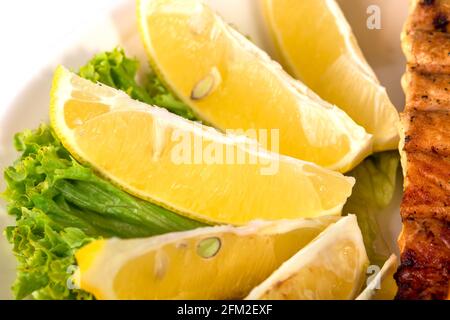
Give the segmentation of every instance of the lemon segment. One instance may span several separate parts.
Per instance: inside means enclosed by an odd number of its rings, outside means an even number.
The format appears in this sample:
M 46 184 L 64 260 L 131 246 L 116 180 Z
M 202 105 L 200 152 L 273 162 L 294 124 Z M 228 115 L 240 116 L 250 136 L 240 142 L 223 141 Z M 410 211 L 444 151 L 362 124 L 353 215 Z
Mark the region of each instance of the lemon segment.
M 377 274 L 373 275 L 371 280 L 363 291 L 355 300 L 393 300 L 397 292 L 398 288 L 395 281 L 394 277 L 394 273 L 396 272 L 398 263 L 396 255 L 392 254 L 389 258 L 384 264 Z
M 364 280 L 368 259 L 363 242 L 362 236 L 355 215 L 349 215 L 327 228 L 314 240 L 288 260 L 257 287 L 253 289 L 246 299 L 253 300 L 346 300 L 353 299 L 360 290 Z
M 294 80 L 262 51 L 227 24 L 207 6 L 199 0 L 143 0 L 138 2 L 139 24 L 142 36 L 152 67 L 181 100 L 190 106 L 199 118 L 223 131 L 234 129 L 242 130 L 263 129 L 269 132 L 277 131 L 279 135 L 279 145 L 276 151 L 292 157 L 313 162 L 330 169 L 344 172 L 354 167 L 371 152 L 372 137 L 368 134 L 340 109 L 322 100 L 300 82 Z M 270 133 L 267 143 L 258 136 L 260 143 L 264 142 L 267 148 L 272 150 L 273 142 Z
M 297 252 L 329 225 L 339 219 L 334 217 L 323 217 L 315 220 L 305 219 L 270 222 L 253 222 L 246 226 L 237 228 L 228 226 L 201 228 L 192 231 L 173 233 L 145 239 L 121 240 L 117 239 L 97 240 L 78 250 L 75 255 L 79 268 L 75 281 L 81 288 L 93 294 L 98 299 L 237 299 L 245 297 L 254 286 L 263 280 L 284 261 Z
M 213 224 L 218 223 L 240 225 L 256 219 L 276 220 L 339 214 L 354 185 L 354 179 L 309 163 L 266 151 L 254 141 L 241 136 L 225 135 L 214 129 L 187 120 L 161 109 L 131 99 L 124 92 L 83 79 L 60 66 L 55 73 L 51 97 L 50 116 L 52 126 L 63 144 L 76 159 L 93 167 L 100 174 L 131 194 L 197 220 Z
M 277 48 L 279 57 L 285 67 L 293 75 L 301 80 L 324 99 L 340 107 L 368 132 L 374 135 L 374 152 L 398 148 L 398 126 L 399 118 L 398 113 L 388 97 L 385 88 L 381 86 L 373 71 L 364 58 L 350 27 L 337 3 L 333 0 L 263 0 L 263 9 L 266 20 Z

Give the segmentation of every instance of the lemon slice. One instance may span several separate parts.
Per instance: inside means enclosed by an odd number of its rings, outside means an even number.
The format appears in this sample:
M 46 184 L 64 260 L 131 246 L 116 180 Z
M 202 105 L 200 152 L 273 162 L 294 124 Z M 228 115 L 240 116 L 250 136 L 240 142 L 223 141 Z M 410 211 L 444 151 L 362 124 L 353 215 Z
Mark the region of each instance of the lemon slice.
M 254 130 L 265 130 L 255 136 L 260 141 L 269 136 L 266 148 L 289 156 L 316 163 L 327 168 L 344 172 L 352 168 L 371 152 L 371 136 L 340 109 L 322 100 L 300 82 L 294 80 L 262 51 L 227 24 L 208 7 L 199 0 L 143 0 L 138 3 L 139 24 L 142 36 L 152 67 L 173 91 L 203 120 L 221 130 L 242 130 L 249 135 L 254 135 Z M 274 131 L 280 138 L 275 151 L 271 138 Z
M 246 299 L 253 300 L 261 299 L 266 300 L 320 300 L 331 299 L 336 300 L 353 299 L 360 290 L 365 278 L 365 272 L 369 261 L 365 250 L 361 233 L 355 215 L 349 215 L 330 226 L 315 239 L 286 262 L 262 283 L 251 291 Z
M 398 148 L 398 127 L 399 117 L 397 111 L 391 102 L 384 87 L 380 85 L 374 73 L 364 58 L 350 27 L 337 3 L 333 0 L 263 0 L 263 6 L 266 19 L 278 49 L 280 58 L 287 70 L 296 77 L 300 79 L 324 99 L 340 107 L 358 123 L 374 136 L 374 151 L 380 151 Z
M 395 281 L 393 276 L 397 269 L 397 258 L 393 253 L 389 258 L 378 273 L 374 275 L 372 279 L 364 290 L 355 300 L 393 300 L 396 294 L 398 288 Z
M 186 216 L 209 223 L 242 224 L 257 219 L 273 220 L 339 214 L 354 184 L 354 179 L 310 163 L 268 152 L 251 140 L 241 136 L 224 135 L 216 130 L 187 120 L 161 109 L 131 99 L 124 92 L 85 80 L 59 66 L 55 74 L 51 96 L 50 116 L 52 126 L 65 147 L 80 161 L 92 165 L 99 173 L 133 195 L 162 206 Z
M 192 231 L 173 233 L 145 239 L 126 240 L 112 239 L 95 241 L 77 251 L 75 255 L 79 268 L 73 281 L 81 288 L 93 294 L 98 299 L 234 299 L 243 298 L 253 287 L 264 279 L 283 262 L 304 246 L 329 225 L 338 219 L 334 217 L 324 217 L 313 220 L 304 219 L 269 222 L 253 222 L 246 226 L 237 228 L 228 226 L 201 228 Z

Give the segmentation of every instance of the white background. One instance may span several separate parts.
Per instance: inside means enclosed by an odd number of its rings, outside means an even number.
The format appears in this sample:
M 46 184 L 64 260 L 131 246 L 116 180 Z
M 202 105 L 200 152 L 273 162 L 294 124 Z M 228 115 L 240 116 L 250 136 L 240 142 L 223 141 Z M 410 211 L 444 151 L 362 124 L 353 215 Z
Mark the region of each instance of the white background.
M 10 101 L 22 84 L 27 81 L 30 76 L 37 72 L 44 62 L 68 45 L 70 41 L 97 17 L 107 10 L 111 6 L 122 1 L 118 0 L 10 0 L 0 2 L 0 68 L 2 76 L 0 78 L 0 108 Z

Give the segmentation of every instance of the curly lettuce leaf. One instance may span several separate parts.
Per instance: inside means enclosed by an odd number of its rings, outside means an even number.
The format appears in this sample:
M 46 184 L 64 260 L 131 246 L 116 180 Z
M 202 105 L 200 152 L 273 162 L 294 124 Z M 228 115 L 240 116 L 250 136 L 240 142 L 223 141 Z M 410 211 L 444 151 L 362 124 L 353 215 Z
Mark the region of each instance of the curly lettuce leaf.
M 13 250 L 19 261 L 18 276 L 13 288 L 16 297 L 20 299 L 32 294 L 37 298 L 69 298 L 84 299 L 91 297 L 80 290 L 68 290 L 66 283 L 70 275 L 66 270 L 75 263 L 73 256 L 75 250 L 93 239 L 101 237 L 114 237 L 128 238 L 145 237 L 170 232 L 197 228 L 203 224 L 184 217 L 158 206 L 136 198 L 121 190 L 96 175 L 91 168 L 81 165 L 74 160 L 58 140 L 49 126 L 41 125 L 36 131 L 28 130 L 15 136 L 15 146 L 23 154 L 14 164 L 5 170 L 4 175 L 7 185 L 4 195 L 8 202 L 8 212 L 17 217 L 17 225 L 7 229 L 6 234 L 8 239 L 14 246 Z
M 39 299 L 92 299 L 91 295 L 81 290 L 70 290 L 68 284 L 71 266 L 75 265 L 74 251 L 93 240 L 78 228 L 65 228 L 54 222 L 41 210 L 22 208 L 21 218 L 17 220 L 17 225 L 8 227 L 5 232 L 8 240 L 13 244 L 13 249 L 18 261 L 18 268 L 17 277 L 13 287 L 13 291 L 17 299 L 22 299 L 32 294 Z
M 381 231 L 376 218 L 377 213 L 388 206 L 392 199 L 395 190 L 396 184 L 397 171 L 399 166 L 399 155 L 397 151 L 390 151 L 372 155 L 372 156 L 366 159 L 348 174 L 356 178 L 356 182 L 351 196 L 344 207 L 343 212 L 348 213 L 353 213 L 357 215 L 358 223 L 362 232 L 367 253 L 372 264 L 376 264 L 382 266 L 389 256 L 389 249 L 384 239 L 382 238 Z
M 139 65 L 139 61 L 127 57 L 122 49 L 116 47 L 113 51 L 100 53 L 96 55 L 84 66 L 80 68 L 79 75 L 94 82 L 100 82 L 109 86 L 125 91 L 133 98 L 149 104 L 165 108 L 171 112 L 181 116 L 190 120 L 197 120 L 190 108 L 176 97 L 166 88 L 158 77 L 153 73 L 148 74 L 145 85 L 137 84 L 136 77 Z

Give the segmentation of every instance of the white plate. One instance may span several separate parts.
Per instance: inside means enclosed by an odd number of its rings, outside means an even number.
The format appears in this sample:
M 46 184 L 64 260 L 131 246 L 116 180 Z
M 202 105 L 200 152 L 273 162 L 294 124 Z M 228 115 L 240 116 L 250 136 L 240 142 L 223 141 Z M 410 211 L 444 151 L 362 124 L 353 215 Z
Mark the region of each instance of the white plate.
M 83 64 L 98 51 L 109 50 L 118 45 L 124 47 L 127 53 L 138 57 L 142 61 L 146 60 L 140 42 L 136 25 L 134 1 L 120 1 L 113 1 L 106 11 L 99 11 L 95 21 L 79 33 L 67 33 L 63 46 L 45 59 L 38 61 L 39 71 L 29 77 L 29 81 L 14 89 L 13 98 L 9 97 L 0 103 L 0 137 L 0 166 L 2 170 L 18 156 L 12 146 L 12 138 L 15 133 L 27 128 L 34 128 L 48 119 L 49 92 L 53 71 L 56 65 L 63 64 L 70 68 L 76 69 Z M 400 49 L 399 36 L 403 22 L 406 17 L 408 0 L 339 0 L 341 5 L 353 29 L 367 58 L 382 82 L 387 88 L 392 100 L 399 110 L 403 109 L 404 98 L 400 85 L 400 79 L 405 67 L 405 62 Z M 232 22 L 242 32 L 249 35 L 256 44 L 272 54 L 271 46 L 262 22 L 257 0 L 207 0 L 228 22 Z M 388 240 L 392 250 L 397 251 L 395 242 L 400 228 L 400 220 L 398 211 L 401 195 L 401 180 L 399 176 L 399 183 L 395 197 L 390 206 L 378 216 L 384 235 Z M 0 299 L 11 298 L 10 287 L 15 275 L 15 261 L 11 254 L 9 246 L 2 235 L 0 242 Z M 381 30 L 368 30 L 366 23 L 368 16 L 367 10 L 370 5 L 377 5 L 381 10 Z M 5 203 L 0 203 L 0 230 L 14 221 L 5 215 Z M 4 190 L 4 181 L 0 178 L 0 190 Z M 38 36 L 30 28 L 30 36 Z

